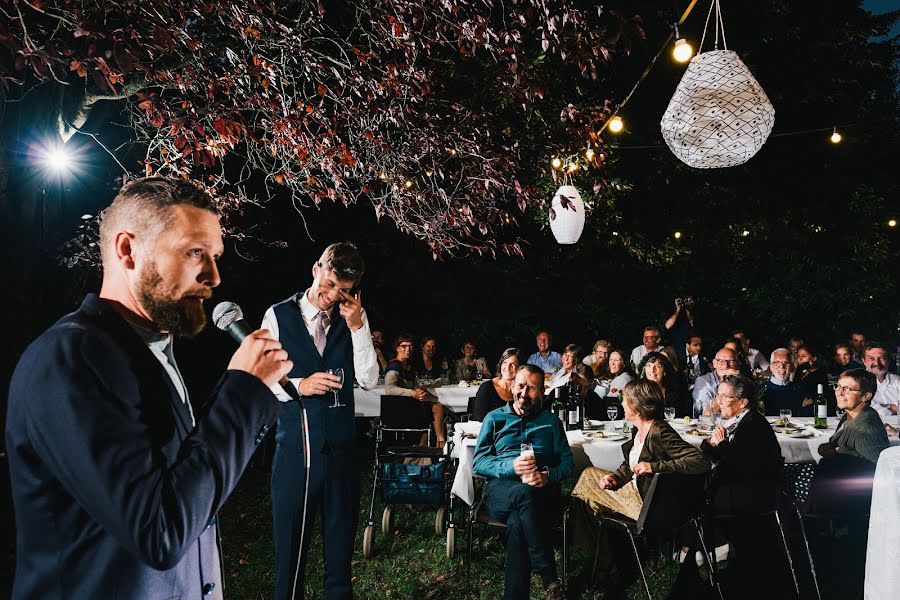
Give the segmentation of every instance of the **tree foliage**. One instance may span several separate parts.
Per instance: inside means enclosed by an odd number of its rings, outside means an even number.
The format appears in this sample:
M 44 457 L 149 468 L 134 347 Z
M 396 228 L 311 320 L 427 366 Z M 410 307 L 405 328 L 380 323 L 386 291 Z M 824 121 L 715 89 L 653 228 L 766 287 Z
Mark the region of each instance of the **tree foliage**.
M 611 61 L 643 34 L 640 18 L 577 0 L 444 0 L 422 3 L 407 0 L 254 2 L 194 0 L 99 2 L 80 0 L 4 0 L 0 28 L 0 89 L 7 99 L 19 99 L 37 85 L 51 87 L 58 98 L 58 126 L 64 137 L 99 126 L 90 122 L 98 104 L 112 100 L 124 104 L 137 140 L 145 147 L 142 171 L 200 179 L 231 209 L 280 197 L 301 210 L 327 202 L 370 201 L 378 218 L 389 217 L 399 229 L 427 243 L 435 257 L 464 253 L 522 255 L 522 241 L 515 232 L 524 212 L 546 201 L 538 181 L 549 174 L 548 153 L 577 151 L 594 133 L 612 109 L 600 84 Z M 589 166 L 602 167 L 604 154 L 598 153 Z M 597 191 L 606 183 L 594 177 Z

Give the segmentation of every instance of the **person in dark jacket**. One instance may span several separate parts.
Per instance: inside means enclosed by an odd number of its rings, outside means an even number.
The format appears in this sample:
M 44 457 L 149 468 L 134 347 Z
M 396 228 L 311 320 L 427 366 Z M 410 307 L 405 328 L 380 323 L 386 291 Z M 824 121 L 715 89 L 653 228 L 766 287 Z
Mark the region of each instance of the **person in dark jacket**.
M 100 295 L 89 294 L 79 309 L 54 324 L 24 351 L 10 383 L 6 438 L 17 537 L 16 566 L 12 598 L 52 600 L 99 598 L 222 598 L 222 564 L 217 542 L 216 514 L 238 482 L 256 448 L 278 416 L 280 405 L 270 388 L 293 367 L 280 343 L 261 330 L 246 336 L 206 405 L 192 404 L 173 353 L 174 336 L 193 336 L 207 323 L 203 303 L 221 281 L 216 262 L 224 250 L 220 223 L 211 197 L 188 181 L 151 177 L 127 183 L 104 213 L 99 227 L 103 275 Z

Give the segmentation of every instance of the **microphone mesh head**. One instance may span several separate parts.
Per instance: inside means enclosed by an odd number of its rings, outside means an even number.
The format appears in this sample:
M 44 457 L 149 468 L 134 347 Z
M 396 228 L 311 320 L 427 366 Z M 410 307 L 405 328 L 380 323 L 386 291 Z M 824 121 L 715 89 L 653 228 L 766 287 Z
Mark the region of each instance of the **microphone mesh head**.
M 236 303 L 225 301 L 216 305 L 212 314 L 212 319 L 216 327 L 224 331 L 236 321 L 243 319 L 243 314 L 241 309 Z

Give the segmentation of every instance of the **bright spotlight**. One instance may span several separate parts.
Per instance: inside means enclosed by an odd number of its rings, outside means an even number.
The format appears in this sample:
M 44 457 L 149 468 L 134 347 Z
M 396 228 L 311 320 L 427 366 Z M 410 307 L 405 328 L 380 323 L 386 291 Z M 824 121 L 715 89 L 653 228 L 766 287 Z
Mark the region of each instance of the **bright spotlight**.
M 51 170 L 58 174 L 64 174 L 69 172 L 72 167 L 72 158 L 63 146 L 59 146 L 46 152 L 44 158 L 45 165 Z

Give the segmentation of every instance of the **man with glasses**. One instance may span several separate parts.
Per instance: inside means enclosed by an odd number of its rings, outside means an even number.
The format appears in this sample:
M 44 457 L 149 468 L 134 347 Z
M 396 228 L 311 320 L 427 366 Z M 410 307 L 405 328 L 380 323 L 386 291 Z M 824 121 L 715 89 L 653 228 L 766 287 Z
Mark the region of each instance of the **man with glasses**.
M 875 376 L 877 383 L 877 387 L 870 404 L 881 416 L 897 415 L 900 400 L 900 376 L 888 372 L 892 354 L 884 344 L 872 342 L 865 345 L 864 356 L 864 363 L 867 371 Z
M 365 389 L 376 386 L 378 366 L 369 326 L 357 287 L 364 271 L 364 262 L 356 246 L 348 242 L 329 245 L 311 268 L 312 282 L 308 288 L 269 308 L 262 323 L 282 345 L 295 365 L 288 376 L 303 398 L 304 411 L 298 402 L 284 402 L 278 423 L 277 446 L 272 466 L 271 492 L 276 568 L 276 600 L 303 598 L 305 561 L 316 513 L 322 512 L 321 528 L 324 541 L 325 583 L 322 597 L 331 600 L 352 600 L 351 559 L 359 509 L 359 473 L 354 416 L 353 380 Z M 279 390 L 279 399 L 288 400 L 287 394 Z M 343 382 L 334 372 L 339 369 L 343 371 Z
M 809 397 L 806 388 L 800 384 L 791 380 L 792 367 L 790 350 L 784 348 L 778 348 L 770 354 L 770 365 L 771 377 L 761 385 L 767 415 L 777 415 L 784 409 L 790 410 L 793 416 L 812 416 L 813 404 L 813 399 Z
M 660 332 L 658 328 L 654 326 L 646 326 L 643 331 L 642 345 L 635 347 L 632 352 L 630 358 L 633 369 L 637 369 L 644 357 L 649 353 L 662 351 Z
M 725 376 L 730 374 L 739 375 L 737 355 L 731 348 L 722 348 L 717 352 L 713 361 L 713 371 L 696 379 L 692 393 L 695 415 L 716 413 L 718 409 L 714 401 L 719 385 Z

